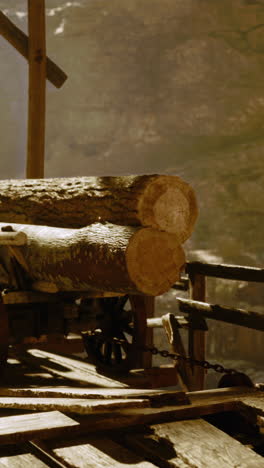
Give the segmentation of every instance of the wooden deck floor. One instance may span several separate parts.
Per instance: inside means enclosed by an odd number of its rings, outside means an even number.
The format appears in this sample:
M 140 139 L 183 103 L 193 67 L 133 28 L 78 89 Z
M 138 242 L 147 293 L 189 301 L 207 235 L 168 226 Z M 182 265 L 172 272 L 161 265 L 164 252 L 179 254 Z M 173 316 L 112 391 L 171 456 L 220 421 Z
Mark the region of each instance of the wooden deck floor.
M 0 467 L 24 468 L 65 467 L 79 468 L 102 467 L 156 467 L 205 468 L 209 467 L 252 468 L 264 467 L 264 391 L 259 388 L 237 387 L 186 393 L 175 390 L 158 390 L 144 388 L 144 378 L 131 377 L 122 380 L 97 374 L 93 366 L 77 358 L 68 357 L 35 349 L 18 356 L 14 354 L 9 360 L 0 389 Z

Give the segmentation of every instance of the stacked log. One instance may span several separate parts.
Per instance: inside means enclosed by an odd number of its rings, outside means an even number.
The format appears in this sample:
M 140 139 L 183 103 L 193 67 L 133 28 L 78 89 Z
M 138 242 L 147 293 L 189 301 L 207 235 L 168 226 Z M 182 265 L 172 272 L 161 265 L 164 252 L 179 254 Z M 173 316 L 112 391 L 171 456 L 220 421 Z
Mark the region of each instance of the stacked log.
M 131 227 L 97 223 L 85 228 L 77 229 L 56 228 L 30 225 L 12 224 L 13 229 L 19 232 L 21 231 L 27 235 L 27 244 L 19 248 L 19 256 L 12 247 L 12 252 L 32 280 L 34 289 L 40 289 L 46 288 L 48 292 L 97 290 L 154 295 L 158 295 L 168 290 L 179 277 L 179 271 L 185 261 L 184 253 L 182 247 L 176 243 L 174 235 L 149 228 L 135 228 Z M 4 223 L 0 223 L 1 228 Z
M 7 269 L 9 264 L 6 260 L 6 249 L 25 271 L 32 282 L 32 288 L 51 292 L 92 290 L 157 296 L 165 292 L 178 280 L 185 261 L 184 251 L 181 245 L 191 234 L 197 215 L 197 205 L 193 189 L 177 176 L 152 176 L 104 177 L 100 178 L 92 177 L 63 179 L 17 180 L 0 181 L 0 221 L 0 229 L 6 230 L 6 221 L 15 232 L 23 232 L 27 237 L 27 244 L 19 247 L 1 247 L 0 258 Z
M 10 222 L 52 226 L 68 228 L 80 228 L 98 222 L 107 222 L 120 225 L 137 226 L 146 226 L 172 233 L 177 237 L 179 243 L 183 243 L 192 233 L 198 212 L 196 198 L 193 190 L 190 185 L 177 176 L 152 175 L 148 176 L 94 177 L 13 180 L 1 180 L 0 185 L 0 222 Z

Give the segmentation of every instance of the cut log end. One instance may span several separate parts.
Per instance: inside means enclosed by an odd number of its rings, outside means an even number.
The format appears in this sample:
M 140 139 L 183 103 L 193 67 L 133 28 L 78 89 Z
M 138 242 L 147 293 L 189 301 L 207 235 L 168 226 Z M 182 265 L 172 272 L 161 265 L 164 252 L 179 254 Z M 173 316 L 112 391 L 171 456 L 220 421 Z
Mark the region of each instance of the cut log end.
M 185 255 L 182 247 L 178 244 L 176 236 L 168 233 L 157 231 L 151 228 L 145 228 L 137 231 L 132 238 L 127 248 L 126 255 L 127 270 L 131 279 L 136 286 L 138 290 L 145 294 L 156 296 L 168 291 L 173 284 L 179 279 L 180 272 L 185 262 Z
M 159 176 L 153 178 L 152 183 L 148 184 L 142 196 L 139 201 L 138 212 L 142 225 L 154 227 L 158 229 L 176 234 L 179 244 L 185 242 L 190 236 L 193 230 L 198 214 L 198 209 L 197 202 L 194 191 L 190 185 L 178 177 L 174 176 Z

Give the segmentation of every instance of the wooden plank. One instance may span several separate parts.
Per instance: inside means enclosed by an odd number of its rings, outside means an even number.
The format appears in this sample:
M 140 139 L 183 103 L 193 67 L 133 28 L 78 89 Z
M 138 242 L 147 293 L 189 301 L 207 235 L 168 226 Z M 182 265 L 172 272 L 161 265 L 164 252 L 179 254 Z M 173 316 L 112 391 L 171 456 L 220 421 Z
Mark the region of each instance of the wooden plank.
M 150 402 L 146 399 L 100 399 L 54 398 L 46 398 L 12 397 L 1 397 L 0 404 L 0 408 L 18 409 L 22 409 L 34 411 L 52 411 L 57 410 L 65 413 L 88 414 L 100 412 L 111 412 L 116 410 L 120 411 L 129 408 L 146 408 L 150 406 Z
M 13 23 L 11 22 L 9 18 L 0 11 L 0 33 L 24 58 L 28 59 L 28 38 L 26 34 L 21 30 Z M 59 68 L 51 59 L 47 58 L 47 66 L 46 75 L 48 80 L 55 86 L 59 88 L 63 85 L 67 78 L 67 76 L 62 69 Z
M 69 398 L 102 399 L 108 400 L 113 398 L 124 399 L 145 399 L 149 400 L 151 406 L 156 406 L 185 403 L 187 404 L 189 400 L 187 396 L 184 392 L 178 391 L 155 390 L 133 389 L 125 388 L 127 389 L 99 388 L 89 388 L 59 387 L 22 388 L 10 388 L 0 387 L 0 393 L 1 397 L 30 397 L 41 398 L 46 397 Z
M 199 360 L 201 361 L 205 360 L 206 346 L 206 331 L 199 329 L 201 321 L 205 326 L 205 322 L 203 318 L 197 314 L 197 317 L 190 316 L 189 341 L 189 356 L 193 359 Z M 190 293 L 193 300 L 205 301 L 206 293 L 206 280 L 204 276 L 195 274 L 190 274 Z M 199 366 L 190 366 L 192 373 L 192 379 L 188 381 L 189 390 L 202 390 L 205 385 L 205 379 L 206 373 L 205 369 Z
M 85 433 L 133 426 L 180 420 L 185 419 L 190 419 L 220 412 L 229 411 L 235 411 L 237 408 L 237 402 L 238 398 L 245 396 L 256 390 L 246 387 L 230 388 L 220 389 L 213 391 L 189 392 L 188 395 L 192 404 L 187 404 L 171 406 L 165 406 L 161 408 L 145 408 L 143 413 L 142 409 L 128 409 L 118 413 L 113 413 L 110 415 L 99 415 L 101 414 L 92 415 L 88 418 L 76 417 L 81 423 L 81 428 Z
M 162 463 L 162 467 L 199 468 L 211 468 L 215 466 L 226 468 L 260 468 L 264 466 L 264 459 L 250 449 L 244 446 L 239 442 L 202 419 L 189 420 L 151 426 L 149 434 L 140 434 L 126 435 L 125 438 L 131 448 L 139 450 L 152 461 L 157 464 Z
M 74 428 L 79 428 L 79 423 L 57 411 L 52 411 L 50 412 L 45 412 L 22 415 L 3 417 L 0 418 L 0 444 L 16 443 L 30 439 L 34 437 L 46 438 L 64 435 L 69 432 L 72 433 Z
M 44 178 L 45 137 L 46 79 L 46 42 L 45 19 L 45 0 L 28 0 L 28 18 L 29 40 L 28 56 L 29 62 L 29 92 L 28 115 L 28 144 L 27 167 L 26 172 L 28 178 Z
M 24 447 L 15 446 L 11 446 L 2 448 L 0 448 L 0 467 L 11 468 L 28 468 L 28 466 L 32 466 L 34 468 L 46 468 L 50 465 L 48 465 L 38 458 L 33 454 L 27 451 Z
M 247 419 L 253 424 L 257 424 L 259 419 L 264 417 L 264 392 L 258 392 L 251 395 L 239 398 L 237 402 L 237 410 Z
M 120 468 L 131 466 L 139 468 L 150 468 L 156 466 L 151 463 L 143 460 L 145 459 L 139 456 L 117 443 L 107 438 L 104 437 L 99 439 L 89 438 L 89 442 L 83 438 L 66 442 L 61 441 L 48 441 L 45 445 L 42 441 L 38 442 L 42 448 L 50 453 L 68 467 L 77 468 L 111 467 Z
M 98 374 L 96 370 L 95 366 L 77 358 L 70 357 L 36 349 L 29 349 L 27 353 L 19 356 L 19 359 L 24 362 L 33 367 L 37 367 L 45 370 L 55 375 L 58 375 L 67 379 L 75 382 L 79 385 L 88 385 L 94 387 L 121 388 L 127 387 L 127 385 L 121 381 L 115 380 L 109 377 Z

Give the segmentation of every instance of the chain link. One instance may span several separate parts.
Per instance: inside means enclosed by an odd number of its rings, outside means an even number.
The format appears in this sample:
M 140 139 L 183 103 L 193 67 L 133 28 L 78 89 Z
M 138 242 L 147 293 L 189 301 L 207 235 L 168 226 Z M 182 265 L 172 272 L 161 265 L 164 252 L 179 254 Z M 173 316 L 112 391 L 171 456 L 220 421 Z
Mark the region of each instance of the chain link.
M 211 369 L 218 373 L 225 374 L 234 375 L 241 374 L 241 372 L 235 369 L 231 368 L 226 368 L 222 365 L 218 363 L 213 364 L 206 360 L 199 360 L 189 357 L 176 353 L 172 353 L 165 349 L 161 350 L 154 346 L 152 347 L 145 346 L 141 346 L 133 345 L 138 349 L 142 350 L 144 352 L 149 352 L 153 355 L 159 355 L 164 358 L 169 358 L 175 361 L 183 361 L 188 364 L 196 366 L 202 367 L 207 370 Z M 127 340 L 117 338 L 113 338 L 111 341 L 114 343 L 122 345 L 123 343 L 127 344 Z
M 160 350 L 156 347 L 151 347 L 143 346 L 139 348 L 145 352 L 149 352 L 153 355 L 159 355 L 165 358 L 170 358 L 175 361 L 183 361 L 189 364 L 202 367 L 205 369 L 211 369 L 218 373 L 233 375 L 241 373 L 234 369 L 230 368 L 226 368 L 222 365 L 218 363 L 213 364 L 206 360 L 199 360 L 179 354 L 175 353 L 172 353 L 167 350 Z

